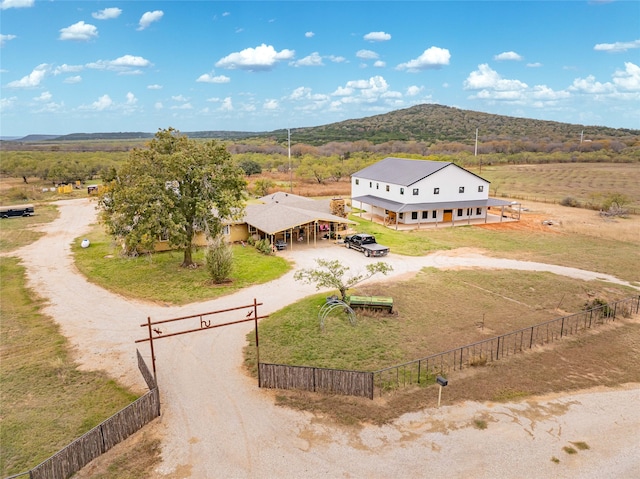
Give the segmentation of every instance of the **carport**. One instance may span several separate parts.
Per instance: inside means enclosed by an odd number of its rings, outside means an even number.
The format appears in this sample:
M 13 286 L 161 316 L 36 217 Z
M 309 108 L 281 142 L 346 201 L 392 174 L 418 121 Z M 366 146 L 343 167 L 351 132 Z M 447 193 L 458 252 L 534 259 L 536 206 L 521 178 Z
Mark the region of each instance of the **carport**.
M 249 235 L 256 235 L 268 238 L 272 245 L 278 240 L 284 240 L 289 248 L 299 243 L 316 246 L 318 239 L 330 238 L 332 234 L 337 235 L 349 225 L 357 223 L 342 217 L 324 212 L 292 206 L 278 202 L 273 202 L 269 204 L 261 204 L 247 205 L 245 209 L 245 216 L 244 221 L 248 224 Z

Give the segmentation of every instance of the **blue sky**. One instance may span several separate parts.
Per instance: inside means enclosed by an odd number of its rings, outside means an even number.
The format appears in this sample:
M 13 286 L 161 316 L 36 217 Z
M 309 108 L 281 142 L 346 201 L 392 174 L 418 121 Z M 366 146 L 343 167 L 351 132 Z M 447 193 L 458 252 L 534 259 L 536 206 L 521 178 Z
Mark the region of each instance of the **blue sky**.
M 495 114 L 619 128 L 640 128 L 640 2 L 636 1 L 244 1 L 134 1 L 0 0 L 0 136 L 132 131 L 152 132 L 171 126 L 182 131 L 221 130 L 259 131 L 320 125 L 379 114 L 428 102 Z

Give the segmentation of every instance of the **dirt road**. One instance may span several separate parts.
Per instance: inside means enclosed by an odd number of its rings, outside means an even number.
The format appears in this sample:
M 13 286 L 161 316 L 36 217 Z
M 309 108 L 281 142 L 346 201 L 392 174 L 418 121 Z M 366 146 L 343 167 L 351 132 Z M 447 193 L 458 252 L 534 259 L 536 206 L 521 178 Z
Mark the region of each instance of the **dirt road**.
M 520 403 L 495 405 L 472 403 L 409 414 L 384 427 L 349 428 L 333 425 L 320 417 L 273 406 L 272 392 L 262 391 L 242 372 L 242 350 L 251 322 L 156 342 L 158 376 L 164 412 L 159 420 L 162 433 L 162 463 L 155 472 L 158 478 L 261 478 L 288 477 L 410 478 L 442 475 L 465 478 L 557 477 L 561 478 L 640 477 L 640 385 L 634 385 L 614 391 L 594 391 L 576 395 L 529 399 Z M 263 303 L 259 313 L 267 314 L 316 291 L 314 287 L 293 282 L 293 272 L 269 284 L 256 286 L 216 300 L 182 307 L 166 307 L 128 300 L 89 284 L 74 268 L 69 244 L 84 233 L 95 218 L 94 204 L 86 200 L 60 201 L 61 218 L 43 228 L 47 235 L 18 252 L 27 268 L 29 286 L 49 301 L 44 311 L 59 323 L 64 334 L 75 348 L 77 361 L 86 369 L 103 369 L 126 385 L 142 391 L 144 384 L 136 368 L 134 341 L 145 336 L 140 324 L 150 315 L 154 321 L 252 303 L 254 298 Z M 603 274 L 544 264 L 492 258 L 457 252 L 410 258 L 391 255 L 385 260 L 393 264 L 395 277 L 429 266 L 440 268 L 463 267 L 504 268 L 548 271 L 587 280 L 596 278 L 622 284 L 628 284 Z M 341 259 L 355 272 L 364 268 L 364 256 L 333 246 L 304 252 L 291 251 L 286 253 L 300 267 L 312 266 L 315 258 Z M 562 449 L 574 442 L 585 442 L 590 448 L 569 456 Z M 489 424 L 485 431 L 474 427 L 474 418 L 482 417 Z M 144 344 L 139 350 L 148 360 L 149 352 Z

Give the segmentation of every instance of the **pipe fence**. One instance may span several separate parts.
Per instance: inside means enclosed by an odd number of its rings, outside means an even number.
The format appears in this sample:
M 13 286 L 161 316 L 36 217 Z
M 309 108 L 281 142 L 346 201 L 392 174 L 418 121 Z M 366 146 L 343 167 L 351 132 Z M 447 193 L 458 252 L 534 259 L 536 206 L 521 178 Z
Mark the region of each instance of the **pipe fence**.
M 618 317 L 628 317 L 640 311 L 640 295 L 636 298 L 628 298 L 609 304 L 604 304 L 591 309 L 541 323 L 502 335 L 473 343 L 426 357 L 375 371 L 374 376 L 374 385 L 381 393 L 415 384 L 425 384 L 434 383 L 436 376 L 470 367 L 479 366 L 547 344 L 588 329 L 613 321 Z

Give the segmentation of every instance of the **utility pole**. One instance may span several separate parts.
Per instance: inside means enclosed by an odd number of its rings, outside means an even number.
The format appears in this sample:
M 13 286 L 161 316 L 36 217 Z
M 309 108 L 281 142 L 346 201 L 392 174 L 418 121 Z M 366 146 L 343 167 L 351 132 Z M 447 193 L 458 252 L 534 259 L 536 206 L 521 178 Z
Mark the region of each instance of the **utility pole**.
M 293 192 L 292 185 L 292 175 L 291 154 L 291 144 L 290 137 L 291 139 L 290 133 L 290 129 L 287 129 L 288 135 L 288 158 L 289 164 L 290 184 L 290 190 L 291 194 Z

